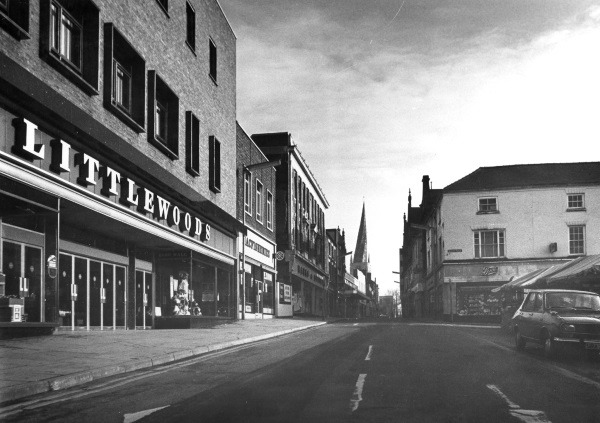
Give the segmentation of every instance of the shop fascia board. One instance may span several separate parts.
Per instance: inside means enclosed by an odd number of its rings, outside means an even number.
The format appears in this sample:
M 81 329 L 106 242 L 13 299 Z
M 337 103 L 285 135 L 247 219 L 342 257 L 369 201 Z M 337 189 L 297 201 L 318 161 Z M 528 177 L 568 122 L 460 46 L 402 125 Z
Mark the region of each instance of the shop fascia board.
M 4 155 L 0 153 L 0 161 L 3 175 L 30 186 L 72 202 L 98 213 L 126 224 L 186 248 L 233 265 L 234 257 L 222 253 L 207 245 L 199 244 L 181 235 L 170 228 L 157 226 L 152 220 L 140 215 L 131 214 L 127 209 L 120 210 L 120 206 L 116 206 L 112 203 L 106 204 L 103 200 L 90 197 L 87 191 L 76 186 L 68 187 L 41 177 L 25 168 L 14 166 L 10 166 L 3 162 Z

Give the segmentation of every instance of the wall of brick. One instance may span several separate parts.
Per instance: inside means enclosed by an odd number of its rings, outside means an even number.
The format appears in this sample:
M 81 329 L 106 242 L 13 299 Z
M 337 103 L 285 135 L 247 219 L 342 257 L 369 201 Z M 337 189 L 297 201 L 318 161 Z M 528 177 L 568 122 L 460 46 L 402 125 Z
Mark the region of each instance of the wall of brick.
M 216 0 L 189 0 L 196 12 L 196 54 L 186 45 L 186 2 L 171 0 L 167 16 L 156 1 L 95 0 L 94 4 L 100 9 L 99 78 L 98 95 L 87 94 L 40 58 L 40 1 L 30 1 L 29 39 L 19 41 L 0 29 L 0 50 L 65 98 L 76 105 L 120 137 L 122 142 L 132 146 L 158 165 L 230 215 L 235 217 L 236 209 L 236 38 Z M 179 98 L 179 160 L 172 160 L 147 142 L 147 133 L 137 134 L 103 106 L 104 24 L 111 22 L 146 61 L 146 71 L 155 70 Z M 185 111 L 192 111 L 200 121 L 201 154 L 200 159 L 200 175 L 195 177 L 186 172 L 185 141 Z M 211 134 L 221 141 L 221 193 L 213 193 L 209 188 L 208 162 L 208 141 Z M 218 50 L 218 78 L 216 83 L 209 77 L 209 39 L 213 40 Z M 161 175 L 154 175 L 155 180 L 146 182 L 161 186 Z M 100 151 L 108 157 L 120 152 Z M 50 133 L 56 132 L 56 128 L 39 128 Z M 97 150 L 102 142 L 87 147 Z M 86 132 L 87 128 L 79 126 L 78 131 Z M 28 92 L 34 99 L 39 93 Z
M 276 236 L 276 216 L 282 203 L 277 204 L 276 181 L 276 173 L 281 171 L 279 167 L 276 168 L 270 168 L 252 171 L 251 188 L 251 214 L 246 214 L 246 225 L 273 242 L 275 242 Z M 243 221 L 245 212 L 244 205 L 244 175 L 243 168 L 248 165 L 266 162 L 269 161 L 239 124 L 237 126 L 237 167 L 238 171 L 237 198 L 237 216 L 238 220 Z M 262 223 L 256 219 L 256 178 L 263 184 L 264 191 L 263 206 L 264 214 Z M 273 216 L 272 229 L 267 229 L 266 212 L 266 194 L 268 190 L 273 196 Z

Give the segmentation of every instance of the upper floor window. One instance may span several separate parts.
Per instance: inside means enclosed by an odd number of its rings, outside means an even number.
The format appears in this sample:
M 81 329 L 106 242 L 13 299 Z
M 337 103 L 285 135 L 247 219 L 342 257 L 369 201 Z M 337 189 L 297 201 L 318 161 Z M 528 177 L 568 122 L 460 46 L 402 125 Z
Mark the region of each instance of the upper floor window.
M 157 0 L 157 2 L 165 14 L 169 17 L 168 12 L 169 5 L 169 1 L 167 0 Z
M 104 76 L 105 80 L 104 87 L 104 106 L 120 119 L 138 133 L 144 132 L 145 104 L 145 61 L 116 28 L 112 23 L 105 23 L 104 28 Z
M 186 42 L 193 52 L 195 52 L 196 23 L 196 17 L 195 10 L 189 2 L 186 2 Z
M 216 84 L 217 78 L 217 49 L 216 44 L 212 41 L 214 40 L 209 40 L 209 74 L 212 79 Z
M 478 201 L 478 212 L 481 213 L 497 213 L 498 211 L 497 198 L 495 197 L 486 197 L 484 198 L 479 198 Z
M 189 173 L 195 176 L 200 176 L 200 124 L 199 119 L 190 111 L 186 111 L 186 159 L 187 169 Z
M 273 229 L 273 196 L 271 192 L 267 190 L 267 207 L 266 212 L 267 228 L 271 230 Z
M 42 0 L 41 5 L 41 35 L 40 40 L 42 57 L 51 65 L 90 95 L 98 94 L 98 90 L 99 12 L 98 8 L 89 0 L 60 0 Z
M 263 219 L 263 207 L 262 203 L 263 199 L 263 187 L 262 183 L 258 180 L 256 180 L 256 195 L 255 202 L 256 216 L 256 220 L 262 223 Z
M 505 235 L 503 230 L 493 230 L 489 231 L 474 231 L 474 254 L 476 258 L 482 258 L 505 257 Z
M 0 0 L 0 27 L 1 27 L 18 40 L 29 39 L 29 0 Z
M 221 144 L 216 137 L 212 136 L 209 139 L 209 180 L 210 188 L 212 191 L 217 193 L 221 191 Z
M 251 192 L 250 188 L 251 184 L 251 173 L 245 170 L 244 175 L 244 207 L 245 213 L 251 214 Z
M 580 255 L 585 254 L 585 226 L 580 225 L 578 226 L 569 226 L 569 254 L 574 255 Z
M 568 194 L 568 208 L 569 210 L 578 209 L 585 209 L 584 194 Z
M 171 159 L 177 159 L 179 155 L 178 135 L 179 129 L 179 99 L 163 80 L 157 75 L 156 71 L 149 71 L 148 80 L 148 140 Z

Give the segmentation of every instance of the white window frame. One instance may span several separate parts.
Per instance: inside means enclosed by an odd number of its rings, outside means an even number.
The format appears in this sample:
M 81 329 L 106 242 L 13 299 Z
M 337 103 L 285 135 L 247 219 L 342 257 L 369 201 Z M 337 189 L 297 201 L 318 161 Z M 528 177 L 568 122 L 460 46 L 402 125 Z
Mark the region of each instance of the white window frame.
M 498 213 L 499 211 L 498 202 L 498 198 L 496 197 L 482 197 L 478 198 L 478 207 L 477 211 L 480 213 Z M 490 200 L 494 200 L 495 207 L 493 210 L 487 209 L 484 210 L 482 207 L 482 199 L 483 201 Z M 490 207 L 490 204 L 487 204 L 486 207 Z
M 585 197 L 584 193 L 571 193 L 567 194 L 567 209 L 570 210 L 580 210 L 585 208 Z M 575 197 L 577 196 L 581 197 L 581 205 L 576 206 L 571 204 L 576 202 L 575 200 L 571 202 L 571 197 Z
M 273 228 L 273 197 L 272 193 L 268 190 L 267 189 L 266 220 L 267 229 L 272 230 Z
M 252 214 L 251 209 L 251 195 L 250 191 L 251 185 L 251 174 L 249 171 L 245 171 L 244 174 L 244 211 L 245 213 L 250 215 Z
M 498 229 L 494 230 L 477 230 L 473 232 L 473 236 L 474 258 L 495 258 L 506 257 L 506 235 L 504 229 Z M 483 244 L 482 239 L 484 233 L 496 233 L 496 242 L 493 244 Z M 487 245 L 492 245 L 496 247 L 497 251 L 497 255 L 483 255 L 484 249 Z
M 263 196 L 263 184 L 259 181 L 261 180 L 256 179 L 256 181 L 255 188 L 256 186 L 255 195 L 255 204 L 256 216 L 256 220 L 261 223 L 263 222 L 263 206 L 262 202 Z
M 586 229 L 585 225 L 569 225 L 568 237 L 569 243 L 569 255 L 586 255 Z M 579 245 L 573 245 L 576 243 L 581 243 L 581 251 L 577 250 L 578 251 L 574 251 L 573 247 L 575 246 L 579 247 Z M 581 229 L 581 233 L 576 234 L 572 233 L 572 229 Z M 573 235 L 580 236 L 581 239 L 574 238 Z
M 51 50 L 62 59 L 63 59 L 79 72 L 83 71 L 83 27 L 58 1 L 52 1 L 50 5 L 51 10 L 50 27 L 50 35 L 51 39 L 50 46 Z

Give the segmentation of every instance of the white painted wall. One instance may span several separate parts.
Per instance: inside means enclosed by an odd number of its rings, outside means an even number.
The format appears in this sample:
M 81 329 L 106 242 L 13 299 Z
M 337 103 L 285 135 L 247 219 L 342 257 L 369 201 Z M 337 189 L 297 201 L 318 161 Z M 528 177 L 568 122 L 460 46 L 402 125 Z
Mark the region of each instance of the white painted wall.
M 444 260 L 465 260 L 474 258 L 473 231 L 477 229 L 505 229 L 505 254 L 508 259 L 529 258 L 542 258 L 565 257 L 569 255 L 569 225 L 585 225 L 586 255 L 600 254 L 600 187 L 592 187 L 546 188 L 464 193 L 444 193 L 442 201 L 442 213 L 444 248 Z M 497 197 L 499 214 L 477 214 L 479 197 Z M 567 212 L 567 197 L 569 193 L 585 193 L 585 211 Z M 549 253 L 549 243 L 557 242 L 558 251 Z M 451 249 L 461 249 L 463 252 L 447 253 Z

